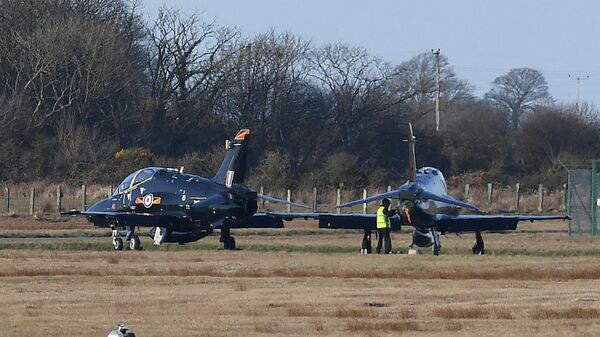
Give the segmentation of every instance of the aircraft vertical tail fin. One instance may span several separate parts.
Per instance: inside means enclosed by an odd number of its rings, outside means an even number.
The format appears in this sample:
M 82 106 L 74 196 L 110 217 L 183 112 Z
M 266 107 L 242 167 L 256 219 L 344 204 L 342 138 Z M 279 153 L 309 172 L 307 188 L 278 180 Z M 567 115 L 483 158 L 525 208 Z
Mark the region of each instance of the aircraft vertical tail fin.
M 416 138 L 414 135 L 412 125 L 411 123 L 408 123 L 409 129 L 409 137 L 407 141 L 408 143 L 409 164 L 408 167 L 408 176 L 410 180 L 410 181 L 415 182 L 416 180 L 416 167 L 415 144 Z
M 243 183 L 245 179 L 247 161 L 248 143 L 251 132 L 249 129 L 241 129 L 236 135 L 233 140 L 227 140 L 226 143 L 227 152 L 225 158 L 216 174 L 212 179 L 214 181 L 225 185 L 230 188 L 232 184 Z

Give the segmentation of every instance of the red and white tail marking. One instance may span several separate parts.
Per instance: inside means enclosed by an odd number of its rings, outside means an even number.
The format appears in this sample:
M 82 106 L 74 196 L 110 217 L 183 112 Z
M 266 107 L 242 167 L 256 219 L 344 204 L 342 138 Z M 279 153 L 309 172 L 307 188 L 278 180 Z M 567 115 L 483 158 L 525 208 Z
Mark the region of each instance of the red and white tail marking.
M 233 181 L 235 172 L 231 170 L 228 170 L 226 174 L 226 178 L 225 183 L 226 187 L 229 188 L 232 186 Z

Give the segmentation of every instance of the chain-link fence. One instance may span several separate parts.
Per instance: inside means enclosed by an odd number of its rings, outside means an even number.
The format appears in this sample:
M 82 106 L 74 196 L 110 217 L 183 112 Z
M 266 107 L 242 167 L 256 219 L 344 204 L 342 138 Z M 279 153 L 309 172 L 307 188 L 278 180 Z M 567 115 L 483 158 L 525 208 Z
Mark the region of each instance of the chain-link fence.
M 597 235 L 598 222 L 600 203 L 600 198 L 598 198 L 598 192 L 600 188 L 600 181 L 598 178 L 597 160 L 591 160 L 591 168 L 586 168 L 568 169 L 568 205 L 567 210 L 572 219 L 569 222 L 569 234 L 580 234 Z

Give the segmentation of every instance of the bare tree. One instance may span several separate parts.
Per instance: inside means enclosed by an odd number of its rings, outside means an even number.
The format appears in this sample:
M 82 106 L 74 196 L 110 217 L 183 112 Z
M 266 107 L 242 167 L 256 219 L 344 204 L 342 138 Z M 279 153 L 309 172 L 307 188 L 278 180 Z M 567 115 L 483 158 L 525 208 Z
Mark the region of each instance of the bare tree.
M 519 127 L 521 118 L 524 114 L 534 110 L 537 105 L 550 103 L 552 100 L 548 91 L 548 87 L 543 75 L 540 71 L 529 68 L 516 68 L 510 70 L 507 74 L 497 77 L 493 82 L 493 87 L 489 92 L 485 94 L 484 99 L 507 114 L 507 118 L 512 129 L 515 130 Z
M 268 138 L 277 139 L 279 144 L 284 144 L 288 141 L 282 130 L 290 128 L 290 124 L 300 122 L 296 103 L 294 99 L 299 88 L 304 85 L 307 72 L 304 63 L 305 57 L 309 47 L 308 43 L 288 33 L 277 34 L 274 30 L 267 33 L 262 34 L 249 41 L 243 41 L 238 44 L 238 52 L 231 61 L 232 77 L 223 98 L 222 112 L 235 127 L 252 126 L 261 132 L 258 141 L 260 147 L 267 146 Z
M 229 77 L 228 60 L 235 51 L 233 46 L 239 35 L 237 31 L 222 27 L 213 22 L 204 23 L 196 12 L 188 16 L 181 15 L 177 10 L 162 8 L 157 21 L 149 31 L 150 40 L 147 56 L 147 66 L 150 84 L 150 97 L 151 101 L 146 126 L 146 134 L 162 133 L 163 127 L 170 123 L 176 128 L 189 127 L 196 128 L 205 127 L 210 114 L 214 112 L 214 105 Z M 187 145 L 178 141 L 178 148 L 185 149 Z M 163 140 L 166 148 L 173 148 L 170 143 Z M 186 134 L 183 139 L 189 139 Z
M 331 120 L 340 137 L 341 145 L 346 148 L 350 147 L 356 144 L 361 135 L 358 131 L 364 129 L 373 119 L 373 114 L 389 108 L 387 97 L 383 98 L 386 94 L 385 82 L 389 75 L 389 68 L 379 59 L 370 55 L 365 49 L 352 47 L 342 44 L 331 44 L 313 51 L 310 60 L 312 67 L 311 75 L 327 90 L 333 101 Z

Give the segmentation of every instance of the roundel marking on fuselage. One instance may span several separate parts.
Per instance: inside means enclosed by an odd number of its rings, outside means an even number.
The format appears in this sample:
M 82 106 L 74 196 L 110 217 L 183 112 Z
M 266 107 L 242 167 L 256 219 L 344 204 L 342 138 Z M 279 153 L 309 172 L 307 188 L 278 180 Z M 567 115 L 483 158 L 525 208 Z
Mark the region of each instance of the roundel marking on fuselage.
M 148 194 L 143 197 L 143 203 L 144 207 L 149 208 L 152 206 L 154 198 L 152 193 Z

